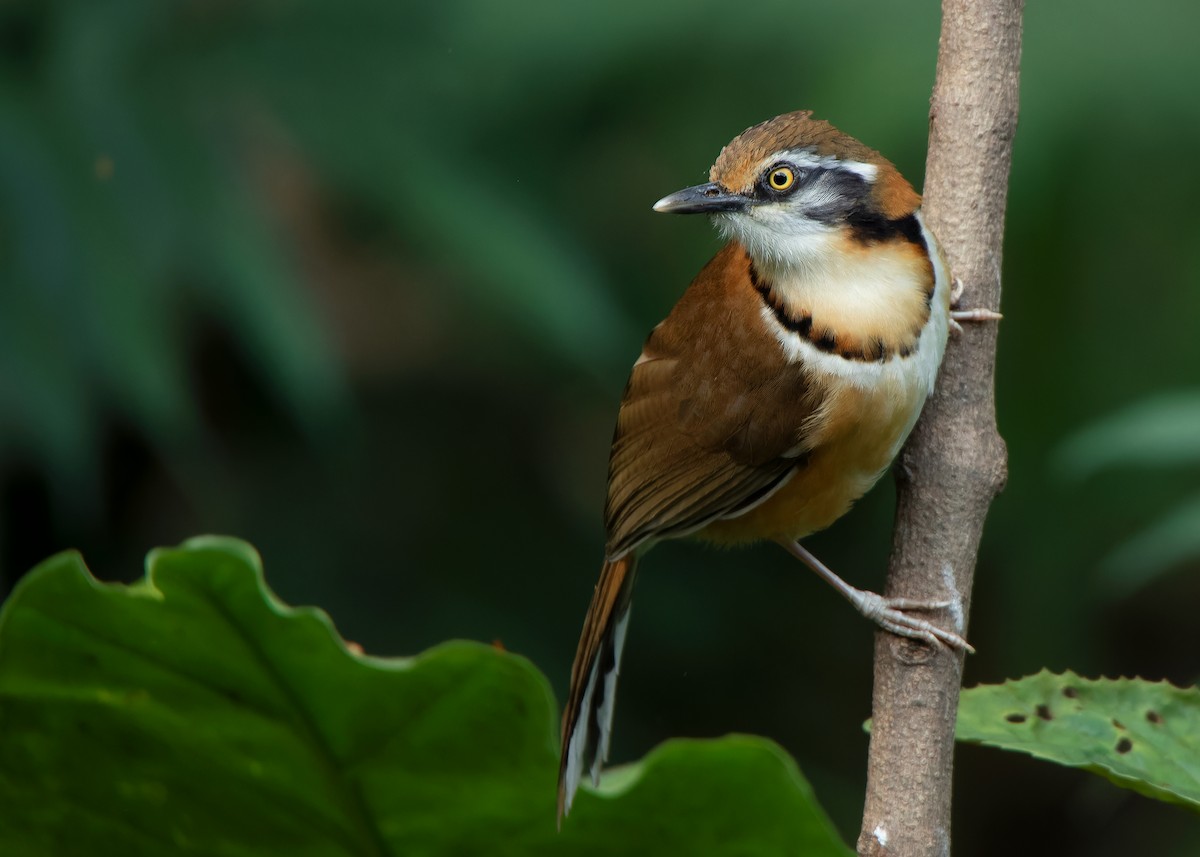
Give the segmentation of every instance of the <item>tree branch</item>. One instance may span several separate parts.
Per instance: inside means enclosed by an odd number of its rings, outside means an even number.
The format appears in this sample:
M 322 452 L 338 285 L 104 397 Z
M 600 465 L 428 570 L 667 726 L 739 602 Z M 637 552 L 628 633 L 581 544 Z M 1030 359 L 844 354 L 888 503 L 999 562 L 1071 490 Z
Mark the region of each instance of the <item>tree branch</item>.
M 930 117 L 930 136 L 923 208 L 927 224 L 940 241 L 953 273 L 964 283 L 963 307 L 999 308 L 1001 251 L 1012 141 L 1016 126 L 1023 0 L 942 0 L 943 20 Z M 955 586 L 964 629 L 970 598 L 975 560 L 988 507 L 1006 479 L 1006 451 L 995 424 L 994 373 L 997 324 L 968 324 L 962 336 L 951 337 L 937 386 L 897 466 L 898 506 L 887 590 L 890 595 L 944 600 Z M 882 632 L 875 641 L 875 680 L 866 801 L 858 849 L 860 856 L 944 857 L 950 853 L 950 816 L 954 726 L 962 671 L 962 656 Z

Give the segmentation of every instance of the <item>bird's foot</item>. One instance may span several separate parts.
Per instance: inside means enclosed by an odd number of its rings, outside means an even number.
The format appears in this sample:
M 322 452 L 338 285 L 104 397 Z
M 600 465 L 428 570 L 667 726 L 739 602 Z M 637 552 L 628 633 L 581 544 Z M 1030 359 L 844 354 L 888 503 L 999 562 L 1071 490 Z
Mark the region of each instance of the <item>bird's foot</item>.
M 971 322 L 998 321 L 1003 318 L 1002 314 L 989 309 L 979 308 L 964 310 L 957 309 L 964 289 L 961 279 L 955 278 L 950 295 L 951 299 L 950 328 L 957 335 L 961 335 L 963 329 L 960 322 Z
M 950 314 L 950 328 L 958 336 L 964 331 L 960 322 L 971 322 L 998 321 L 1003 318 L 1002 314 L 985 308 L 975 308 L 968 310 L 952 310 Z
M 943 645 L 956 650 L 974 654 L 974 648 L 959 634 L 940 627 L 926 620 L 911 615 L 909 611 L 931 611 L 944 609 L 952 606 L 952 602 L 885 597 L 870 591 L 854 589 L 845 595 L 860 613 L 890 633 L 923 641 L 935 647 Z
M 951 608 L 951 612 L 958 617 L 961 628 L 961 602 L 924 600 L 895 597 L 885 597 L 873 592 L 857 589 L 844 581 L 797 541 L 780 540 L 779 544 L 792 555 L 802 561 L 854 605 L 860 613 L 891 633 L 925 642 L 936 648 L 943 645 L 955 650 L 974 653 L 974 648 L 958 633 L 946 630 L 926 620 L 910 615 L 909 611 L 931 611 Z

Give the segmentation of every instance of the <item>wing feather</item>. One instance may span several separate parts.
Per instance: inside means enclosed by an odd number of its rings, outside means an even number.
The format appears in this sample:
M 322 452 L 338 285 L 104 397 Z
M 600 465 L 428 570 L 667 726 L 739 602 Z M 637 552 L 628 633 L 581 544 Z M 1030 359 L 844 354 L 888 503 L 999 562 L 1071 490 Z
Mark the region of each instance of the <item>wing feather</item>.
M 748 255 L 735 242 L 722 250 L 701 272 L 667 319 L 651 334 L 629 380 L 618 417 L 610 461 L 606 520 L 609 557 L 618 557 L 648 541 L 690 533 L 717 519 L 735 515 L 768 495 L 787 480 L 818 429 L 823 393 L 799 364 L 790 363 L 764 324 L 752 323 L 761 317 L 761 297 L 751 283 Z M 712 319 L 749 318 L 751 323 L 713 327 Z

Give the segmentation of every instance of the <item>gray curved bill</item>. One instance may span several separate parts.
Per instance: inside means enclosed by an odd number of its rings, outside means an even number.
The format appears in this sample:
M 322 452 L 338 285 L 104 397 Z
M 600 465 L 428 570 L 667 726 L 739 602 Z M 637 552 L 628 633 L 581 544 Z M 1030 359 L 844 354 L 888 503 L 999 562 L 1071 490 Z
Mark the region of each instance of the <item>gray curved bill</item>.
M 717 213 L 743 210 L 750 201 L 744 196 L 728 191 L 716 183 L 708 183 L 683 189 L 664 197 L 654 204 L 653 208 L 656 212 L 685 214 L 696 213 Z

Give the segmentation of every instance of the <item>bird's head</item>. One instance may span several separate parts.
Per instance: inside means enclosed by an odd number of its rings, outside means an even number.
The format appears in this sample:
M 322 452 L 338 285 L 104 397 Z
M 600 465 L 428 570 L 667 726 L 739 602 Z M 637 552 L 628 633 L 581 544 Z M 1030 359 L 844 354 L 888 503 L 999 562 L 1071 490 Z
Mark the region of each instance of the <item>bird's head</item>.
M 653 205 L 658 212 L 711 214 L 722 232 L 745 245 L 757 263 L 774 268 L 809 264 L 839 236 L 868 241 L 889 231 L 887 227 L 915 213 L 921 198 L 888 160 L 823 120 L 813 119 L 810 110 L 782 115 L 746 130 L 724 148 L 710 171 L 710 182 L 672 193 Z

